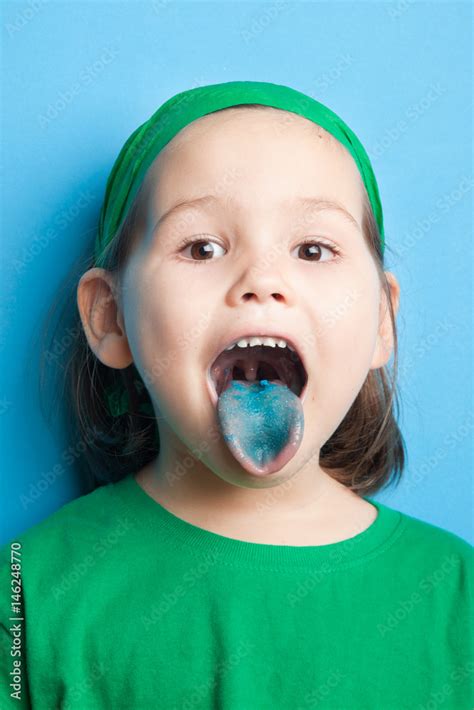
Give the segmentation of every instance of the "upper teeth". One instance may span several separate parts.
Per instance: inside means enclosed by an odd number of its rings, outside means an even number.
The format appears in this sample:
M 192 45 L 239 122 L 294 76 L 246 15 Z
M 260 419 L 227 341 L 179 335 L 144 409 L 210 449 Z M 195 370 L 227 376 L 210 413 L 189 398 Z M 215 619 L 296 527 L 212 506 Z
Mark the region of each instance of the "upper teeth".
M 278 339 L 270 337 L 252 337 L 248 338 L 243 338 L 226 348 L 227 351 L 237 346 L 242 348 L 250 346 L 250 347 L 255 346 L 264 345 L 272 347 L 277 347 L 283 348 L 287 347 L 294 352 L 294 348 L 289 345 L 284 339 Z

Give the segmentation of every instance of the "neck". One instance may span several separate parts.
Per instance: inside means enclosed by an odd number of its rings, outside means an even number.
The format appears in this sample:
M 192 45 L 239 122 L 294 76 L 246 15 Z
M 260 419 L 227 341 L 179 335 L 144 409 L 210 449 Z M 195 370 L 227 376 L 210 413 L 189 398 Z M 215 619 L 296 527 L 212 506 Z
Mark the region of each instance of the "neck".
M 186 449 L 169 445 L 169 438 L 161 441 L 160 455 L 135 475 L 136 480 L 147 493 L 171 512 L 193 524 L 230 537 L 234 536 L 252 541 L 276 543 L 275 534 L 294 544 L 311 536 L 312 544 L 323 544 L 352 536 L 372 523 L 377 513 L 374 507 L 334 479 L 319 466 L 314 457 L 288 480 L 265 487 L 248 487 L 248 482 L 238 485 L 222 479 Z

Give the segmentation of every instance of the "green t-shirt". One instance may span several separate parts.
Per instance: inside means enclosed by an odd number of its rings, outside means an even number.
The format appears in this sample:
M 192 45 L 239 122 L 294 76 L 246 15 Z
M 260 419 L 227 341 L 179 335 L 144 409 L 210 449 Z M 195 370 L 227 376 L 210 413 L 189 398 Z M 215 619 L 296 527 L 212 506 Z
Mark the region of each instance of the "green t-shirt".
M 31 707 L 35 710 L 151 710 L 307 710 L 470 710 L 474 707 L 473 610 L 473 547 L 458 536 L 366 497 L 379 510 L 376 520 L 366 529 L 345 541 L 319 546 L 286 546 L 245 542 L 213 533 L 183 520 L 153 500 L 130 475 L 118 483 L 109 484 L 71 502 L 18 537 L 13 563 L 21 563 L 22 606 L 16 614 L 12 609 L 18 579 L 10 565 L 10 544 L 1 547 L 0 623 L 2 683 L 0 709 Z M 13 699 L 14 681 L 21 679 L 21 700 Z

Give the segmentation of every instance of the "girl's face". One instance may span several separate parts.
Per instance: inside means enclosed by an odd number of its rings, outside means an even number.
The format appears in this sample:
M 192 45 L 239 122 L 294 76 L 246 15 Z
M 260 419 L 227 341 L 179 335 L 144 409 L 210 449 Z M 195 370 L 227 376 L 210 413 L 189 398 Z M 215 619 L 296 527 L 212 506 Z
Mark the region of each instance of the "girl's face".
M 388 362 L 392 346 L 390 321 L 375 267 L 362 235 L 363 185 L 352 157 L 335 138 L 305 118 L 278 110 L 231 109 L 202 117 L 183 129 L 162 151 L 147 174 L 148 208 L 146 229 L 129 260 L 118 296 L 118 326 L 109 325 L 102 330 L 100 342 L 89 339 L 101 361 L 112 367 L 124 367 L 134 362 L 150 393 L 157 416 L 163 455 L 169 460 L 191 453 L 223 480 L 243 486 L 263 486 L 292 477 L 320 449 L 342 421 L 371 370 Z M 267 476 L 267 482 L 255 479 L 233 458 L 219 432 L 214 395 L 206 373 L 218 354 L 236 338 L 254 334 L 280 335 L 296 344 L 306 366 L 308 380 L 303 404 L 305 425 L 303 440 L 295 456 L 281 470 Z M 397 308 L 398 286 L 394 277 L 389 275 Z M 94 268 L 95 276 L 108 273 Z

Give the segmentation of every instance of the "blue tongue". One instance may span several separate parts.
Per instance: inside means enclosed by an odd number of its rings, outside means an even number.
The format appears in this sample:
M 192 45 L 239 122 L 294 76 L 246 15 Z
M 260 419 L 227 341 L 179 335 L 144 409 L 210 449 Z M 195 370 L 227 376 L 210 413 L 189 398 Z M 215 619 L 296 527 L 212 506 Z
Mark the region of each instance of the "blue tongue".
M 304 414 L 301 400 L 286 385 L 263 380 L 252 382 L 233 380 L 224 392 L 219 396 L 217 410 L 220 427 L 227 445 L 233 455 L 245 469 L 254 474 L 266 474 L 279 470 L 294 456 L 301 442 L 304 429 Z

